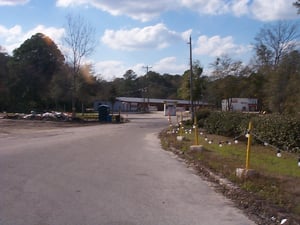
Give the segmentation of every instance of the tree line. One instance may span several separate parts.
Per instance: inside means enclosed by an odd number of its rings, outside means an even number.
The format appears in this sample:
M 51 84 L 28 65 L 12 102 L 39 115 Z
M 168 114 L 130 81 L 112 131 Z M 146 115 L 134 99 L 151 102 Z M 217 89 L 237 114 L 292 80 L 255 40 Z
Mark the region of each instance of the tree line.
M 71 111 L 73 106 L 78 111 L 92 106 L 95 100 L 105 100 L 114 103 L 116 96 L 161 98 L 166 99 L 190 99 L 191 79 L 192 73 L 192 97 L 194 101 L 204 101 L 219 109 L 222 99 L 238 97 L 249 98 L 257 98 L 259 102 L 259 110 L 280 113 L 299 113 L 300 105 L 300 60 L 298 24 L 292 24 L 282 21 L 275 24 L 268 25 L 262 28 L 256 36 L 253 44 L 255 52 L 252 60 L 247 66 L 238 60 L 234 60 L 228 55 L 219 56 L 210 64 L 212 72 L 210 76 L 204 75 L 200 61 L 193 61 L 192 72 L 188 70 L 181 74 L 174 75 L 168 74 L 160 74 L 154 71 L 150 71 L 146 74 L 139 76 L 131 69 L 127 70 L 121 78 L 117 78 L 108 82 L 95 72 L 92 65 L 73 64 L 68 62 L 55 43 L 48 37 L 41 33 L 37 33 L 22 43 L 20 47 L 14 50 L 12 55 L 8 55 L 2 47 L 0 51 L 0 111 L 23 112 L 34 110 L 50 110 Z

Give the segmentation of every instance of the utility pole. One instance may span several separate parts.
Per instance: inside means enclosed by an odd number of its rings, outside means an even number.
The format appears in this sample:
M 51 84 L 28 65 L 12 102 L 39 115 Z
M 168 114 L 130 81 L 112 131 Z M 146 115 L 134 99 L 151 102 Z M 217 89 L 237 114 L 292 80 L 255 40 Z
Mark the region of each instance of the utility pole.
M 147 93 L 147 97 L 148 111 L 149 109 L 149 88 L 148 79 L 148 75 L 149 69 L 153 68 L 152 67 L 147 65 L 142 67 L 146 69 L 146 81 L 147 83 L 145 89 Z M 144 98 L 144 105 L 145 103 L 145 96 Z
M 193 122 L 194 117 L 194 113 L 193 96 L 193 78 L 192 57 L 192 43 L 191 36 L 190 36 L 188 44 L 189 44 L 190 56 L 190 97 L 191 113 L 191 119 Z
M 146 65 L 148 66 L 144 66 L 142 67 L 146 69 L 146 76 L 148 73 L 150 68 L 151 69 L 153 67 Z

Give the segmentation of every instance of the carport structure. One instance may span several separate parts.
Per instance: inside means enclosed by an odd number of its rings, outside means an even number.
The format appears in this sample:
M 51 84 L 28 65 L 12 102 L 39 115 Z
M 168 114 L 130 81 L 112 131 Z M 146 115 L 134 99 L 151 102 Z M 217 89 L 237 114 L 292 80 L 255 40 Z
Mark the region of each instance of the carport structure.
M 170 103 L 176 104 L 177 111 L 188 111 L 190 107 L 191 104 L 189 100 L 166 99 L 145 98 L 127 97 L 126 97 L 117 97 L 116 99 L 121 110 L 122 111 L 132 112 L 137 111 L 163 111 L 165 106 L 165 104 Z M 199 107 L 207 107 L 208 105 L 209 104 L 199 101 L 201 102 L 194 102 L 194 106 Z

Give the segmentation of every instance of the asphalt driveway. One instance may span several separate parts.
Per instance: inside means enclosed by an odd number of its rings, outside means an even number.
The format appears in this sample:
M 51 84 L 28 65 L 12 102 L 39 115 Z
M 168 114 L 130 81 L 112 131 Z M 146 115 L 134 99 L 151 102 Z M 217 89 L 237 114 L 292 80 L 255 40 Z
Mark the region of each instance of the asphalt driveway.
M 122 124 L 111 124 L 77 127 L 59 127 L 29 128 L 23 127 L 19 129 L 12 127 L 6 129 L 2 128 L 0 135 L 0 224 L 5 225 L 198 225 L 250 225 L 254 224 L 239 210 L 235 208 L 231 202 L 215 191 L 209 182 L 204 181 L 174 155 L 161 149 L 159 140 L 157 136 L 160 130 L 168 126 L 167 118 L 160 113 L 155 113 L 150 115 L 129 115 L 130 123 Z

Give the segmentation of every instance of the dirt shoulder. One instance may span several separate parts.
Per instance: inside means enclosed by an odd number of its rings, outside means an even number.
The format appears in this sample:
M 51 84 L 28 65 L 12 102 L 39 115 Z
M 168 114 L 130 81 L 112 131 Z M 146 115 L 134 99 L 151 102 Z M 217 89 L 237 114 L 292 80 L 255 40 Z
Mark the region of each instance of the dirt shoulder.
M 96 125 L 100 123 L 95 122 L 85 122 L 55 121 L 39 120 L 35 120 L 13 119 L 6 119 L 0 118 L 0 134 L 10 134 L 28 132 L 34 132 L 38 131 L 55 129 L 73 127 L 83 126 Z

